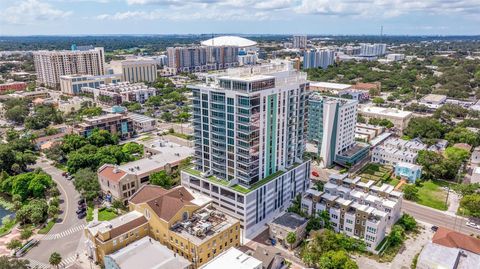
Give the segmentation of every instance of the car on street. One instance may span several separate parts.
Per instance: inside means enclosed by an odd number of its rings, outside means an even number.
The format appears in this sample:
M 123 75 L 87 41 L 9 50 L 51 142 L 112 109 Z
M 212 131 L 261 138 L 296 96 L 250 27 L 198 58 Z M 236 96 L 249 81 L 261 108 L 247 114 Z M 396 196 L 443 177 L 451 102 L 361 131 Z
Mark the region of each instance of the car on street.
M 431 230 L 435 232 L 438 230 L 438 226 L 435 226 L 435 225 L 431 227 Z
M 473 228 L 478 229 L 480 230 L 480 225 L 475 223 L 476 222 L 471 221 L 467 221 L 466 224 L 468 226 Z
M 78 214 L 77 215 L 78 218 L 81 219 L 85 217 L 86 215 L 86 211 L 84 211 Z

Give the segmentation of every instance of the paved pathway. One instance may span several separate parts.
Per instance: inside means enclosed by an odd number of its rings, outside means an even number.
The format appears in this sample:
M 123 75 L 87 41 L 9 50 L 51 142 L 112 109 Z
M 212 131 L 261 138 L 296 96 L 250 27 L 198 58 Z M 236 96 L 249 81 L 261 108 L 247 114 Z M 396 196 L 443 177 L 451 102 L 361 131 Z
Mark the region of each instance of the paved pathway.
M 30 263 L 31 268 L 44 269 L 48 269 L 53 268 L 50 264 L 46 263 L 31 259 L 27 259 Z M 59 268 L 64 268 L 68 266 L 69 265 L 73 264 L 76 260 L 77 259 L 76 255 L 73 255 L 66 258 L 63 258 L 62 256 L 62 260 L 59 266 Z

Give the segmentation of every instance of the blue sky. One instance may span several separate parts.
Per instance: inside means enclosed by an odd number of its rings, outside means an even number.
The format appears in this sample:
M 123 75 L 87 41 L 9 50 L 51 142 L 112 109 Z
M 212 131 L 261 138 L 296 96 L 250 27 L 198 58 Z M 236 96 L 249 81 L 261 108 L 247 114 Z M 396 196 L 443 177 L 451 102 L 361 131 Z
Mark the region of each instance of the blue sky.
M 243 33 L 248 34 L 266 33 L 273 34 L 290 34 L 294 33 L 311 34 L 379 34 L 381 24 L 385 34 L 416 35 L 432 34 L 453 35 L 467 35 L 480 34 L 480 0 L 257 0 L 0 0 L 0 35 L 36 35 L 133 34 Z

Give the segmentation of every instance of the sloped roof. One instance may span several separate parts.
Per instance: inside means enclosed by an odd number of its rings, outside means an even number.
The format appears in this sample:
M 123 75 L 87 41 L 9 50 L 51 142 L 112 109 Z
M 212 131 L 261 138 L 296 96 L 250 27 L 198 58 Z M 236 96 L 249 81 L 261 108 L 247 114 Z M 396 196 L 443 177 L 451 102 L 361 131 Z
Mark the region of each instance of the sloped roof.
M 181 186 L 168 190 L 166 190 L 160 187 L 148 185 L 139 189 L 129 200 L 134 204 L 143 203 L 147 203 L 158 217 L 168 222 L 173 217 L 177 214 L 177 212 L 187 205 L 195 205 L 191 201 L 195 199 L 190 192 L 186 190 L 183 186 Z
M 439 227 L 437 231 L 433 236 L 432 243 L 444 246 L 453 248 L 457 248 L 469 251 L 473 253 L 480 254 L 480 240 L 473 237 L 442 227 Z

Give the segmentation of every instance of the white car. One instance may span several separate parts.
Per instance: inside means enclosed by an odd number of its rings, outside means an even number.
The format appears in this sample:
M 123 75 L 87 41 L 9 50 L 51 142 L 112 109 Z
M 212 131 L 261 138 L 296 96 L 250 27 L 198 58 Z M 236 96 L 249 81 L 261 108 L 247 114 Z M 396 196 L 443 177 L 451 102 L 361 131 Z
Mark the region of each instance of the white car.
M 473 228 L 478 229 L 480 230 L 480 225 L 476 224 L 476 223 L 471 221 L 467 221 L 466 224 L 468 226 Z

